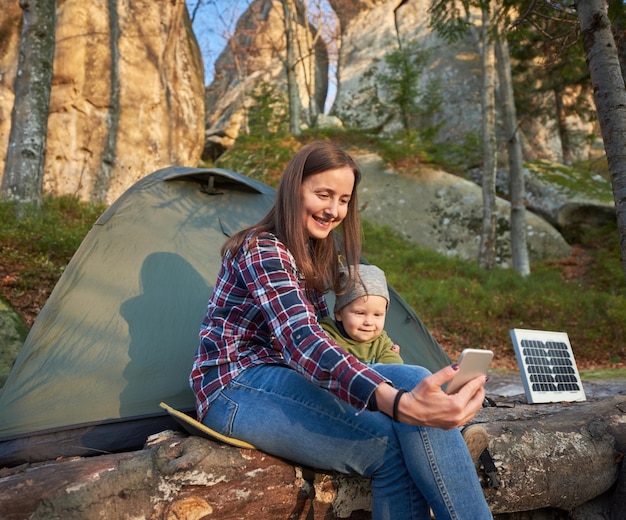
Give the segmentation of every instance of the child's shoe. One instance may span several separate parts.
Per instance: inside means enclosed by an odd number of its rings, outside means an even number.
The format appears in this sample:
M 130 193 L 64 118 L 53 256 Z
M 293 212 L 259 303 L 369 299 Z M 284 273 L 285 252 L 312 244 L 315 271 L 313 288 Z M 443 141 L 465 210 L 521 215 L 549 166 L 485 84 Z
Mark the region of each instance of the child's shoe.
M 486 431 L 482 426 L 474 424 L 464 427 L 461 432 L 470 453 L 472 460 L 476 463 L 484 450 L 488 447 L 489 439 L 488 433 Z

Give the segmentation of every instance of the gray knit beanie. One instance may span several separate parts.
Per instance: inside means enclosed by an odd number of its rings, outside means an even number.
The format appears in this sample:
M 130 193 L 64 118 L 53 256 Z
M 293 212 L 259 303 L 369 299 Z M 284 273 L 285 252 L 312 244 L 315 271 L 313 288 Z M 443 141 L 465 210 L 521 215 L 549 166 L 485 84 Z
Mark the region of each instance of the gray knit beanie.
M 348 275 L 348 270 L 344 268 L 340 269 L 342 293 L 336 297 L 334 312 L 337 312 L 358 298 L 364 296 L 370 295 L 383 296 L 389 303 L 389 292 L 384 272 L 376 266 L 367 264 L 359 264 L 358 271 L 361 280 L 356 280 L 352 277 Z

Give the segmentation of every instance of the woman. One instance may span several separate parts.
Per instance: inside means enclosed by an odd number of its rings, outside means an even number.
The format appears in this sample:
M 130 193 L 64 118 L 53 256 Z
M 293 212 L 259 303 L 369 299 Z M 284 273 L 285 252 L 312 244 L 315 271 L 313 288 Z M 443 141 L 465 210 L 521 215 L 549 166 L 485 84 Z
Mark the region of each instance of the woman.
M 333 231 L 341 224 L 343 262 L 356 271 L 361 251 L 357 196 L 360 171 L 350 156 L 332 143 L 320 141 L 304 146 L 291 160 L 283 175 L 274 206 L 259 223 L 232 236 L 222 247 L 222 264 L 200 333 L 200 343 L 189 381 L 195 393 L 198 418 L 209 427 L 225 435 L 244 440 L 266 452 L 310 467 L 362 475 L 372 479 L 372 518 L 396 520 L 427 519 L 431 508 L 439 520 L 447 518 L 479 520 L 491 518 L 471 458 L 457 429 L 471 419 L 483 403 L 485 377 L 476 378 L 451 397 L 440 389 L 456 373 L 453 365 L 432 374 L 420 367 L 405 365 L 365 365 L 347 353 L 325 334 L 318 321 L 329 314 L 323 295 L 328 289 L 339 290 L 338 247 Z

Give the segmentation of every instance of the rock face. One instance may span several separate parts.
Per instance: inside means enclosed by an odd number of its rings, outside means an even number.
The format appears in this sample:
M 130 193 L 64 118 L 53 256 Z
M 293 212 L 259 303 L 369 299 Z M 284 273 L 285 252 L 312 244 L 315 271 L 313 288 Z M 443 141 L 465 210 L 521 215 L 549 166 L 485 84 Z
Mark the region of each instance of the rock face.
M 263 83 L 277 87 L 278 92 L 286 93 L 287 85 L 284 59 L 286 42 L 284 16 L 281 0 L 255 0 L 239 20 L 235 33 L 215 63 L 215 79 L 206 91 L 207 120 L 206 125 L 206 142 L 203 157 L 215 159 L 233 144 L 239 134 L 247 128 L 250 107 L 254 104 L 252 99 L 258 86 Z M 303 55 L 296 65 L 295 70 L 301 102 L 301 109 L 304 121 L 309 121 L 322 111 L 328 87 L 328 52 L 321 37 L 313 43 L 314 36 L 303 23 L 303 14 L 299 13 L 295 34 L 298 48 L 302 50 Z
M 437 139 L 446 142 L 462 143 L 468 133 L 480 135 L 482 118 L 480 101 L 482 88 L 480 39 L 481 13 L 474 12 L 473 20 L 474 26 L 463 39 L 453 44 L 447 43 L 429 27 L 431 0 L 413 0 L 407 3 L 394 0 L 349 1 L 341 0 L 328 0 L 340 19 L 341 39 L 338 74 L 338 89 L 333 111 L 345 125 L 379 129 L 384 132 L 398 131 L 401 127 L 400 114 L 390 118 L 389 95 L 382 87 L 376 76 L 385 70 L 384 55 L 398 48 L 398 42 L 417 41 L 420 49 L 427 53 L 427 64 L 419 82 L 421 91 L 436 89 L 443 102 L 436 122 L 444 123 Z M 540 158 L 561 160 L 560 141 L 553 124 L 530 117 L 519 122 L 525 160 Z M 572 117 L 570 125 L 591 134 L 592 124 Z M 589 146 L 579 146 L 577 152 L 584 158 Z
M 587 172 L 572 169 L 560 164 L 547 161 L 536 161 L 524 168 L 526 194 L 525 201 L 527 209 L 540 216 L 558 229 L 567 237 L 575 236 L 579 229 L 600 227 L 616 220 L 615 206 L 610 182 L 597 174 L 592 175 Z M 509 195 L 508 172 L 499 169 L 497 173 L 496 190 L 505 196 Z M 474 169 L 469 172 L 470 178 L 479 184 L 481 181 L 482 171 Z
M 439 170 L 424 168 L 410 176 L 387 170 L 382 160 L 374 154 L 356 156 L 362 171 L 362 180 L 358 195 L 362 216 L 372 222 L 390 227 L 412 242 L 447 255 L 459 256 L 466 259 L 477 259 L 481 229 L 482 195 L 480 187 L 471 182 Z M 528 251 L 531 260 L 567 257 L 571 252 L 571 248 L 556 229 L 546 221 L 530 212 L 526 212 Z M 496 248 L 497 262 L 502 266 L 511 266 L 509 222 L 510 204 L 502 199 L 497 199 L 497 239 Z
M 83 2 L 79 0 L 58 0 L 54 70 L 51 94 L 43 191 L 54 195 L 74 194 L 85 200 L 98 200 L 111 203 L 132 184 L 153 171 L 172 164 L 196 167 L 201 154 L 204 138 L 204 102 L 203 68 L 200 55 L 183 0 L 164 2 L 141 1 L 129 3 Z M 21 25 L 21 11 L 16 0 L 11 0 L 0 14 L 4 50 L 0 58 L 0 171 L 3 171 L 10 126 L 10 116 L 13 99 L 12 86 L 16 71 Z M 115 11 L 108 11 L 113 4 Z
M 438 137 L 440 141 L 462 143 L 467 135 L 481 135 L 481 64 L 479 42 L 480 12 L 474 18 L 475 27 L 459 42 L 450 44 L 441 39 L 429 26 L 431 0 L 417 0 L 402 2 L 395 0 L 328 0 L 339 21 L 340 41 L 337 68 L 337 93 L 331 112 L 342 120 L 345 126 L 375 129 L 387 135 L 402 128 L 397 108 L 392 108 L 389 93 L 384 90 L 378 75 L 385 71 L 385 54 L 398 49 L 399 42 L 416 41 L 428 57 L 424 72 L 419 81 L 421 91 L 436 90 L 443 100 L 440 112 L 431 123 L 443 123 Z M 252 103 L 250 93 L 261 78 L 270 78 L 284 90 L 285 79 L 282 49 L 267 41 L 277 41 L 276 34 L 283 38 L 282 8 L 277 0 L 256 0 L 242 17 L 230 44 L 215 63 L 216 80 L 207 89 L 207 139 L 205 156 L 215 158 L 234 141 L 246 123 L 246 111 Z M 525 158 L 561 159 L 560 140 L 552 123 L 525 117 L 521 129 Z M 299 90 L 304 110 L 310 105 L 314 95 L 317 106 L 324 107 L 320 97 L 326 95 L 328 57 L 322 45 L 315 52 L 315 69 L 321 81 L 314 91 L 305 89 L 301 72 Z M 593 127 L 588 122 L 572 118 L 570 125 L 590 135 Z M 583 158 L 589 147 L 584 143 L 576 148 Z M 314 54 L 306 54 L 306 60 L 311 60 Z

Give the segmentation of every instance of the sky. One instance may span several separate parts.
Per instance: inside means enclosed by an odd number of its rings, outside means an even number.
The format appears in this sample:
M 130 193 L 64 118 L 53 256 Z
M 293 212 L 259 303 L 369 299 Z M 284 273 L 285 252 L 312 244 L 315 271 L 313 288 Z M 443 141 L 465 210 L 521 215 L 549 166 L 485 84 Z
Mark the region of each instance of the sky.
M 235 28 L 237 20 L 253 0 L 187 0 L 187 7 L 191 18 L 194 31 L 203 56 L 205 71 L 205 85 L 212 83 L 214 72 L 214 62 L 225 47 L 228 40 Z

